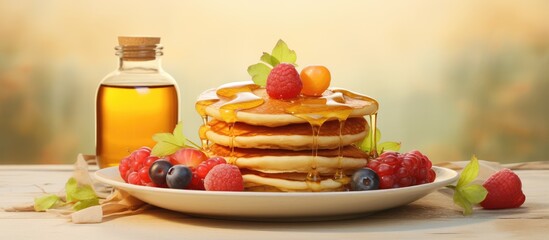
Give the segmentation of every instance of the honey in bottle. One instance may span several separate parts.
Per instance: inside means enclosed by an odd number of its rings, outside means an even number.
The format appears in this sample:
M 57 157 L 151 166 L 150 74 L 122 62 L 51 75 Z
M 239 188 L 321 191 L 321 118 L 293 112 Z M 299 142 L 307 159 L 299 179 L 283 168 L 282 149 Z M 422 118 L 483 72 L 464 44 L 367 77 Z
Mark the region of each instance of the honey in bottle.
M 179 119 L 178 108 L 178 87 L 176 81 L 162 69 L 160 58 L 163 54 L 163 48 L 160 44 L 160 38 L 150 37 L 119 37 L 119 46 L 115 47 L 116 54 L 119 58 L 119 68 L 107 75 L 101 82 L 97 91 L 96 104 L 96 157 L 100 168 L 119 165 L 120 160 L 127 156 L 132 152 L 144 146 L 151 147 L 155 144 L 152 137 L 155 133 L 172 132 Z

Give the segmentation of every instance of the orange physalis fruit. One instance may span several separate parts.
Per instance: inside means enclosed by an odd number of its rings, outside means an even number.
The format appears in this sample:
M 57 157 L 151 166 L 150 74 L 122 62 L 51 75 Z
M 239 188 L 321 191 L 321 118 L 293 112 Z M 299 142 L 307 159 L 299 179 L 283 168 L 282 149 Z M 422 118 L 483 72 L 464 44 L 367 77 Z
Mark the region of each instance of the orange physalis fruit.
M 322 66 L 308 66 L 301 71 L 300 76 L 303 86 L 301 93 L 308 96 L 321 96 L 324 91 L 329 87 L 331 79 L 331 75 L 329 71 L 326 67 Z

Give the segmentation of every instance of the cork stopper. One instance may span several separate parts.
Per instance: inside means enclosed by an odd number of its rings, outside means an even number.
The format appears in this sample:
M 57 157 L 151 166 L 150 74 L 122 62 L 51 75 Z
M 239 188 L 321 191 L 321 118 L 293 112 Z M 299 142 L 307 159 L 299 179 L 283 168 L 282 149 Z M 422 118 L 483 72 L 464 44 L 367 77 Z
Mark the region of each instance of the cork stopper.
M 162 55 L 162 47 L 158 44 L 160 44 L 160 37 L 139 37 L 119 36 L 118 38 L 119 46 L 115 49 L 119 50 L 119 54 L 124 60 L 131 61 L 145 61 L 154 60 L 158 54 Z
M 120 46 L 140 46 L 155 45 L 160 43 L 160 37 L 134 37 L 124 36 L 120 36 L 119 35 L 118 40 Z

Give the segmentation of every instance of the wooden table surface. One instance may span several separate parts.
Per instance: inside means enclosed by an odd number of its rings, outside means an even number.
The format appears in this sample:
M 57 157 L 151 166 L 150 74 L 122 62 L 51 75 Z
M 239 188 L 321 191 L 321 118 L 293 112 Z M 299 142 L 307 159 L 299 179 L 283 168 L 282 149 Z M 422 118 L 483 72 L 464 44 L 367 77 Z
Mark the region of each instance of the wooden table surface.
M 523 183 L 523 190 L 526 195 L 526 202 L 521 208 L 500 210 L 489 210 L 475 209 L 473 216 L 463 216 L 460 211 L 453 203 L 451 198 L 439 191 L 434 192 L 419 200 L 408 205 L 356 219 L 319 222 L 293 222 L 283 223 L 230 221 L 199 218 L 158 208 L 151 208 L 139 214 L 113 218 L 97 224 L 75 224 L 50 213 L 24 212 L 7 212 L 0 210 L 0 240 L 15 239 L 154 239 L 315 239 L 444 239 L 449 238 L 468 239 L 472 238 L 493 239 L 549 239 L 549 170 L 516 170 Z M 43 190 L 52 194 L 62 190 L 65 182 L 71 176 L 72 166 L 66 165 L 0 165 L 0 208 L 33 201 L 34 197 L 41 195 Z

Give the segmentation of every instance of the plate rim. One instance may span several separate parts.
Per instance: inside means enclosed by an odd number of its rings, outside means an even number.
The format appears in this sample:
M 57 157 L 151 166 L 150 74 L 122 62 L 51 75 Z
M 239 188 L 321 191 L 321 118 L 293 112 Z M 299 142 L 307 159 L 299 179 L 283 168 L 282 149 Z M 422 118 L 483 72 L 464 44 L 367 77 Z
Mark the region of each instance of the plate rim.
M 434 185 L 441 185 L 439 188 L 443 187 L 452 183 L 458 179 L 459 175 L 457 171 L 448 168 L 436 166 L 432 166 L 433 170 L 438 171 L 442 171 L 450 175 L 444 179 L 438 179 L 438 173 L 434 182 L 400 188 L 384 189 L 380 189 L 368 191 L 347 191 L 325 192 L 264 192 L 242 191 L 212 191 L 164 188 L 135 185 L 124 182 L 119 175 L 120 180 L 111 179 L 106 172 L 113 171 L 117 172 L 118 167 L 117 166 L 100 169 L 94 172 L 94 178 L 99 181 L 114 187 L 127 188 L 134 190 L 142 190 L 166 193 L 179 193 L 216 196 L 217 195 L 221 195 L 225 196 L 230 195 L 246 197 L 258 197 L 262 196 L 269 197 L 283 196 L 308 197 L 316 196 L 315 197 L 323 196 L 352 195 L 375 194 L 409 191 L 416 189 L 420 189 L 432 187 Z M 108 176 L 102 176 L 102 174 L 106 175 Z M 444 186 L 442 183 L 446 183 Z

